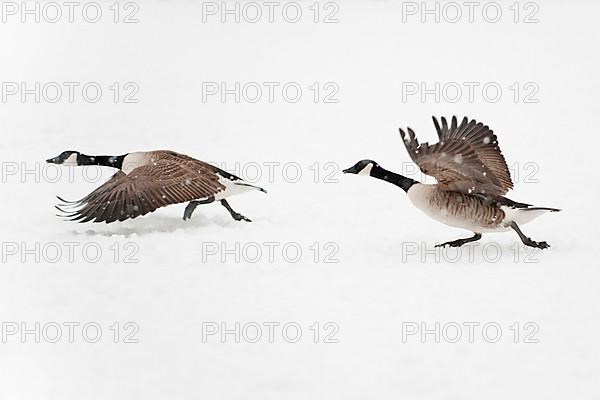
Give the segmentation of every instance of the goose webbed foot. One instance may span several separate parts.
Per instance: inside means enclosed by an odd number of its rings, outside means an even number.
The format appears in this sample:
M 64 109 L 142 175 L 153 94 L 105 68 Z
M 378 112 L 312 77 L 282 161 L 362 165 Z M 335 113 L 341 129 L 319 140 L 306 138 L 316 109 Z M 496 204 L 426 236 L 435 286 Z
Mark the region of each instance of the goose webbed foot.
M 455 240 L 436 245 L 435 247 L 442 247 L 442 248 L 446 246 L 453 247 L 460 247 L 465 244 L 471 242 L 481 239 L 482 235 L 478 233 L 475 233 L 473 237 L 460 239 Z
M 183 220 L 187 220 L 190 219 L 194 211 L 198 205 L 211 203 L 214 201 L 214 197 L 211 197 L 205 200 L 199 200 L 191 201 L 186 207 L 184 211 Z
M 239 213 L 238 213 L 232 209 L 228 202 L 224 199 L 223 200 L 222 198 L 221 203 L 229 212 L 233 219 L 237 221 L 241 221 L 252 222 L 250 219 Z
M 230 215 L 237 221 L 243 221 L 241 220 L 248 222 L 252 222 L 250 219 L 239 213 L 235 212 Z
M 537 242 L 532 240 L 529 238 L 526 239 L 528 240 L 523 240 L 523 244 L 524 244 L 527 246 L 536 248 L 541 249 L 545 249 L 551 247 L 546 241 Z
M 525 235 L 520 229 L 516 222 L 512 222 L 510 226 L 518 234 L 524 245 L 535 248 L 544 249 L 549 248 L 550 246 L 547 242 L 543 241 L 539 242 L 534 241 L 530 238 Z

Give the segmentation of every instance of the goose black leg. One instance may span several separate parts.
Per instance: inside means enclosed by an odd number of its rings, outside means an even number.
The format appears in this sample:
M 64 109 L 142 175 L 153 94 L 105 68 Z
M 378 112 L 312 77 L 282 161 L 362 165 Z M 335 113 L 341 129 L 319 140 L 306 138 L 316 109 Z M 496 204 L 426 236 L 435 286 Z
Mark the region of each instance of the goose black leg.
M 513 221 L 510 226 L 518 234 L 524 245 L 536 248 L 543 249 L 549 248 L 550 246 L 548 243 L 544 241 L 540 242 L 533 241 L 532 239 L 528 237 L 522 232 L 517 224 Z
M 459 239 L 452 241 L 436 245 L 435 247 L 443 247 L 447 246 L 454 247 L 459 247 L 467 243 L 475 241 L 480 240 L 482 236 L 480 233 L 475 233 L 473 237 L 461 239 Z
M 221 203 L 229 212 L 233 218 L 237 221 L 241 221 L 241 220 L 249 222 L 251 222 L 251 220 L 241 214 L 238 213 L 233 210 L 229 204 L 225 199 L 221 199 Z
M 191 201 L 186 207 L 184 211 L 183 219 L 186 220 L 190 219 L 195 209 L 198 205 L 204 204 L 208 204 L 214 202 L 215 200 L 214 196 L 212 196 L 204 200 L 199 200 Z

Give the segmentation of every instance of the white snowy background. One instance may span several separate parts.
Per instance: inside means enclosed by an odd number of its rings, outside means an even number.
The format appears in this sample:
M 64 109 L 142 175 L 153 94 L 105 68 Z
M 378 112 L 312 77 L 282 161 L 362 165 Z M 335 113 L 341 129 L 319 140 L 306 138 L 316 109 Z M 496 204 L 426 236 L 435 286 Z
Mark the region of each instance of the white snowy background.
M 598 261 L 598 186 L 596 180 L 599 116 L 598 3 L 547 1 L 527 9 L 522 1 L 517 23 L 512 2 L 500 2 L 503 14 L 497 24 L 484 21 L 481 2 L 469 23 L 466 6 L 458 23 L 404 14 L 402 1 L 339 1 L 338 24 L 321 21 L 333 10 L 320 3 L 319 23 L 314 22 L 313 2 L 300 2 L 303 14 L 298 24 L 285 22 L 279 5 L 270 24 L 265 6 L 259 23 L 220 21 L 220 14 L 203 17 L 202 2 L 138 2 L 137 23 L 121 22 L 133 9 L 121 4 L 118 24 L 109 2 L 101 3 L 102 19 L 96 24 L 85 22 L 78 7 L 73 22 L 22 21 L 5 10 L 0 28 L 0 81 L 20 84 L 80 82 L 71 104 L 66 87 L 57 103 L 5 93 L 0 105 L 1 219 L 2 265 L 0 269 L 0 399 L 149 399 L 153 398 L 286 399 L 417 399 L 598 398 L 600 305 Z M 410 171 L 411 163 L 397 132 L 398 127 L 411 126 L 422 141 L 436 140 L 431 115 L 476 118 L 494 128 L 515 180 L 514 200 L 564 209 L 523 227 L 525 234 L 553 245 L 543 252 L 523 248 L 514 232 L 484 236 L 481 242 L 457 250 L 433 250 L 434 244 L 471 234 L 432 221 L 411 205 L 401 189 L 377 180 L 343 175 L 341 170 L 367 157 L 396 172 Z M 133 221 L 108 225 L 65 223 L 55 215 L 56 194 L 72 199 L 81 198 L 113 173 L 103 168 L 100 182 L 85 177 L 83 169 L 48 168 L 43 161 L 71 148 L 91 155 L 115 155 L 140 150 L 170 149 L 216 163 L 237 174 L 261 172 L 256 182 L 270 191 L 231 198 L 232 207 L 254 220 L 250 223 L 234 222 L 220 205 L 199 206 L 190 222 L 181 221 L 184 205 L 174 205 Z M 213 96 L 202 102 L 203 83 L 280 82 L 272 104 L 265 91 L 257 103 Z M 472 102 L 464 85 L 461 100 L 415 95 L 402 99 L 405 83 L 479 82 Z M 213 334 L 203 341 L 203 327 L 212 322 L 233 329 L 236 322 L 264 326 L 258 343 Z M 434 335 L 402 337 L 407 322 L 434 329 L 436 323 L 449 328 L 437 344 Z M 330 81 L 339 87 L 334 103 L 315 102 L 310 87 L 317 81 L 321 88 Z M 233 249 L 257 245 L 263 252 L 256 263 L 247 253 L 207 255 L 207 246 Z M 304 91 L 295 104 L 282 99 L 281 85 L 296 81 Z M 84 101 L 80 88 L 92 81 L 104 90 L 97 104 Z M 285 341 L 280 328 L 291 321 L 303 329 L 296 344 Z M 486 101 L 480 88 L 493 81 L 504 90 L 498 102 Z M 81 332 L 87 322 L 103 328 L 98 343 L 89 343 Z M 487 322 L 502 327 L 498 343 L 489 343 L 481 329 Z M 302 248 L 301 260 L 289 263 L 281 248 L 291 242 Z M 138 85 L 137 103 L 123 103 L 127 81 Z M 98 263 L 87 261 L 80 250 L 87 245 L 103 251 Z M 524 102 L 527 82 L 536 84 L 535 103 Z M 124 343 L 129 321 L 139 327 L 132 343 Z M 462 327 L 462 337 L 450 344 L 453 322 Z M 273 344 L 263 323 L 277 322 Z M 285 165 L 300 166 L 302 177 L 293 184 L 294 168 L 283 171 Z M 119 83 L 121 98 L 115 104 L 110 86 Z M 70 344 L 66 323 L 79 323 Z M 478 323 L 471 344 L 465 323 Z M 271 261 L 264 242 L 278 243 Z M 39 322 L 39 344 L 34 333 L 22 335 L 22 327 L 34 331 Z M 62 326 L 62 336 L 53 344 L 55 324 Z M 522 21 L 534 9 L 537 24 Z M 323 343 L 336 325 L 335 343 Z M 110 327 L 119 322 L 118 344 Z M 76 246 L 71 260 L 65 242 Z M 314 339 L 314 323 L 319 323 L 318 344 Z M 520 98 L 509 88 L 518 82 Z

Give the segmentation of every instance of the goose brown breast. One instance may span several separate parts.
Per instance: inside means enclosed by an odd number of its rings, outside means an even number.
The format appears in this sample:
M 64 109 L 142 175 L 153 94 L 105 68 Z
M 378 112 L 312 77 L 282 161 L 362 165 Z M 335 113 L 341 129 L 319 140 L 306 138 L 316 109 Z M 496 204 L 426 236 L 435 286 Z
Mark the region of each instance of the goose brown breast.
M 432 194 L 429 200 L 432 207 L 438 208 L 452 217 L 465 220 L 484 227 L 491 227 L 498 226 L 505 219 L 505 213 L 498 207 L 488 204 L 480 197 L 457 192 L 442 190 L 435 190 Z

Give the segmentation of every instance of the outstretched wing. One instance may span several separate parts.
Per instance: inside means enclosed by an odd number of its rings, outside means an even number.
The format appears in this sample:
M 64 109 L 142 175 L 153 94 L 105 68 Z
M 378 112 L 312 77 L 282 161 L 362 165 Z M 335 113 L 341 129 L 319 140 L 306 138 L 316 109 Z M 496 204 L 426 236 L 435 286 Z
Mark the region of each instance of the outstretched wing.
M 400 133 L 409 154 L 413 160 L 420 168 L 423 173 L 434 177 L 449 190 L 472 194 L 479 194 L 501 196 L 513 187 L 508 167 L 499 147 L 496 135 L 487 126 L 465 117 L 459 126 L 454 115 L 449 127 L 445 118 L 441 118 L 441 126 L 434 116 L 433 121 L 440 141 L 432 145 L 425 143 L 419 144 L 413 131 L 408 127 L 408 135 L 400 128 Z
M 109 223 L 138 217 L 154 211 L 158 208 L 173 204 L 210 197 L 225 189 L 224 185 L 219 181 L 219 176 L 214 173 L 214 167 L 189 157 L 173 153 L 153 160 L 152 164 L 137 167 L 127 174 L 121 171 L 117 172 L 112 178 L 80 201 L 67 204 L 57 208 L 72 220 L 83 222 L 93 221 Z M 72 207 L 66 211 L 64 207 Z

